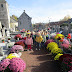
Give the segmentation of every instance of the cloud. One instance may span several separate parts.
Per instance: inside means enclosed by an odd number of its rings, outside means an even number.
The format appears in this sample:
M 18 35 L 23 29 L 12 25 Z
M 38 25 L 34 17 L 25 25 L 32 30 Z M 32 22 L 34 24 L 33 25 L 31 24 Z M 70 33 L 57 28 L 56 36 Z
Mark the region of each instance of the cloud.
M 47 22 L 48 24 L 49 20 L 52 21 L 59 21 L 59 20 L 64 18 L 64 16 L 69 15 L 72 17 L 72 9 L 59 9 L 61 10 L 57 9 L 59 10 L 55 9 L 56 10 L 53 9 L 40 7 L 24 8 L 24 7 L 18 8 L 14 6 L 9 5 L 11 6 L 9 6 L 10 15 L 14 15 L 13 14 L 19 17 L 23 12 L 24 9 L 25 9 L 27 14 L 31 17 L 32 17 L 32 23 L 45 22 L 46 23 Z

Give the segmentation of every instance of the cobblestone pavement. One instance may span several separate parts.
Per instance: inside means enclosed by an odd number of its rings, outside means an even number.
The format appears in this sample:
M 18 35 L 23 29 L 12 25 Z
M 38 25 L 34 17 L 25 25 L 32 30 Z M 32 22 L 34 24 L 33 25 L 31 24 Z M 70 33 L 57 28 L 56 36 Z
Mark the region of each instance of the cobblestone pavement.
M 58 63 L 57 62 L 53 60 L 53 57 L 49 52 L 45 51 L 43 49 L 39 51 L 34 51 L 36 50 L 32 51 L 26 51 L 22 52 L 22 56 L 21 57 L 26 63 L 26 68 L 24 72 L 62 72 L 60 67 Z

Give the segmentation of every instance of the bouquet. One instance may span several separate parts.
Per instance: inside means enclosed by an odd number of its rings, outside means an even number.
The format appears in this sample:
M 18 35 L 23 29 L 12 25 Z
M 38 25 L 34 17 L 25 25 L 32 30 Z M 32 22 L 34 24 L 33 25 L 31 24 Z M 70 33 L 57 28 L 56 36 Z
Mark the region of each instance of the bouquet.
M 23 48 L 21 45 L 14 45 L 11 49 L 11 53 L 18 53 L 25 50 Z

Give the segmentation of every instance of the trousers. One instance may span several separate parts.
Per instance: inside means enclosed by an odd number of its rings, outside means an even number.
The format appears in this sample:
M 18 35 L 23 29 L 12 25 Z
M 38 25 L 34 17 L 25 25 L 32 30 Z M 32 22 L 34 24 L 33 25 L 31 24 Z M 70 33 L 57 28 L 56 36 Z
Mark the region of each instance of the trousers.
M 27 45 L 28 50 L 29 48 L 32 49 L 31 45 Z

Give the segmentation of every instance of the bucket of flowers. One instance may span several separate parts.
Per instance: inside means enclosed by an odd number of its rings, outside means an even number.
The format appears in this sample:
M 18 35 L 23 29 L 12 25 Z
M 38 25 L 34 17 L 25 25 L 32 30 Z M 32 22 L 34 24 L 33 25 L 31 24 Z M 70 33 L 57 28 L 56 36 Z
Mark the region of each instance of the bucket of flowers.
M 5 43 L 5 38 L 0 39 L 2 40 L 2 43 Z

